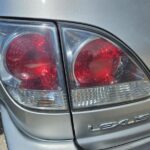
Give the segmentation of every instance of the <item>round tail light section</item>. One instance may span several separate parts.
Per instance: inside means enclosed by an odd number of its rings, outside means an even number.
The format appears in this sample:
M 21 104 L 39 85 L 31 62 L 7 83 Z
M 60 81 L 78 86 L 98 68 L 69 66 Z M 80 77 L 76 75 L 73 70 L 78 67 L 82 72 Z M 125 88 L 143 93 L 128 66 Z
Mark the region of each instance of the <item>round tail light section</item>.
M 88 42 L 81 48 L 75 60 L 74 69 L 74 73 L 76 81 L 80 86 L 84 86 L 88 87 L 96 85 L 109 85 L 114 83 L 118 81 L 117 80 L 115 77 L 116 74 L 118 69 L 119 69 L 122 57 L 124 56 L 121 49 L 112 43 L 107 40 L 103 38 L 98 38 L 100 39 L 95 39 Z
M 53 53 L 53 48 L 50 42 L 47 41 L 50 40 L 45 37 L 47 36 L 37 33 L 29 33 L 25 34 L 22 34 L 13 39 L 8 46 L 6 50 L 6 66 L 8 70 L 13 76 L 19 80 L 20 80 L 20 88 L 38 90 L 57 90 L 58 86 L 58 80 L 57 82 L 58 77 L 57 72 L 57 68 L 54 54 Z

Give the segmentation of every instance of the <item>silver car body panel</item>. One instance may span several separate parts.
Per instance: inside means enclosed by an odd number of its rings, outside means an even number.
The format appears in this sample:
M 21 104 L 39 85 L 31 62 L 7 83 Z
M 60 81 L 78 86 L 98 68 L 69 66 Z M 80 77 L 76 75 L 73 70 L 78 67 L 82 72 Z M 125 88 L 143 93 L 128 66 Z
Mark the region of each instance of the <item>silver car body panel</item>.
M 7 143 L 9 150 L 77 150 L 77 149 L 73 141 L 74 140 L 60 140 L 62 141 L 56 140 L 45 140 L 35 139 L 31 137 L 29 137 L 21 133 L 16 127 L 13 123 L 5 107 L 3 106 L 1 106 L 2 114 L 2 118 L 3 122 L 5 125 L 4 127 L 6 139 L 7 139 Z
M 77 150 L 80 148 L 77 148 L 72 140 L 63 140 L 59 141 L 45 140 L 34 139 L 25 135 L 18 130 L 11 119 L 8 113 L 6 108 L 3 106 L 0 107 L 2 110 L 2 115 L 3 123 L 5 124 L 4 128 L 5 132 L 5 136 L 7 139 L 7 145 L 9 149 L 10 150 L 31 150 L 59 150 Z M 122 145 L 118 147 L 108 149 L 110 150 L 142 150 L 147 150 L 148 147 L 150 147 L 150 142 L 149 144 L 150 138 L 146 138 L 144 139 L 139 140 L 141 141 L 137 141 L 123 145 Z
M 44 139 L 58 140 L 59 139 L 73 139 L 72 124 L 71 125 L 70 113 L 68 112 L 57 113 L 53 112 L 40 112 L 28 110 L 22 107 L 15 102 L 9 95 L 3 86 L 1 82 L 0 84 L 0 99 L 7 108 L 10 115 L 13 119 L 18 128 L 19 128 L 25 132 L 27 134 L 29 134 L 34 137 Z
M 0 0 L 0 17 L 11 17 L 28 18 L 65 21 L 73 22 L 77 22 L 91 25 L 96 27 L 101 28 L 113 34 L 129 46 L 141 59 L 150 70 L 150 58 L 149 60 L 150 52 L 150 4 L 150 0 L 128 0 L 124 1 L 118 0 L 78 0 L 74 1 L 64 0 L 32 0 L 28 1 L 24 0 Z M 106 133 L 96 132 L 91 134 L 87 129 L 89 123 L 90 124 L 101 123 L 109 121 L 119 120 L 123 118 L 128 118 L 145 113 L 150 113 L 150 101 L 148 98 L 147 100 L 115 107 L 81 112 L 73 112 L 73 117 L 75 133 L 77 138 L 78 143 L 84 148 L 93 149 L 105 148 L 114 146 L 122 144 L 145 137 L 145 136 L 149 136 L 150 126 L 148 120 L 145 124 L 139 123 L 139 124 L 123 128 L 121 128 L 105 132 Z M 69 112 L 67 119 L 62 120 L 57 124 L 63 122 L 64 131 L 58 132 L 56 133 L 57 127 L 51 125 L 51 115 L 53 116 L 53 114 L 47 113 L 46 116 L 40 113 L 41 117 L 35 112 L 31 112 L 21 108 L 24 117 L 22 119 L 19 113 L 20 105 L 15 108 L 14 102 L 9 100 L 8 96 L 3 94 L 2 99 L 6 101 L 11 104 L 12 108 L 11 109 L 15 116 L 21 120 L 21 126 L 29 133 L 38 137 L 50 139 L 56 137 L 55 132 L 57 135 L 57 137 L 68 139 L 73 137 L 71 126 L 71 122 L 69 118 Z M 65 127 L 64 121 L 69 122 L 69 125 Z M 64 133 L 67 133 L 66 137 L 60 136 Z M 52 120 L 57 122 L 59 119 L 52 119 Z M 43 130 L 39 132 L 40 126 Z M 110 137 L 110 139 L 106 137 Z
M 117 127 L 111 129 L 92 132 L 89 130 L 88 126 L 92 124 L 96 125 L 100 125 L 100 124 L 118 121 L 125 119 L 133 120 L 131 119 L 138 115 L 150 113 L 150 99 L 147 100 L 143 102 L 140 102 L 109 108 L 80 112 L 73 112 L 74 126 L 77 139 L 77 140 L 80 146 L 81 145 L 86 149 L 93 150 L 101 148 L 103 149 L 123 144 L 146 137 L 150 136 L 150 118 L 147 120 L 140 122 L 136 124 L 126 125 L 124 125 Z

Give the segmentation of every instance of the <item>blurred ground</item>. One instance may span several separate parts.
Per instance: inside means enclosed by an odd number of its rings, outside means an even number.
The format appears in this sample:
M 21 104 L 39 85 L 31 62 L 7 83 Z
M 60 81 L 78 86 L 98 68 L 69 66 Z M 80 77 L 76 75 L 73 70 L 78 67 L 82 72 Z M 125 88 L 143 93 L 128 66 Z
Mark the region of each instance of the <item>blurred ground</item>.
M 2 124 L 1 120 L 1 116 L 0 119 L 0 150 L 7 150 L 7 148 L 4 135 L 3 132 Z
M 0 150 L 7 150 L 5 139 L 4 135 L 2 133 L 0 136 Z

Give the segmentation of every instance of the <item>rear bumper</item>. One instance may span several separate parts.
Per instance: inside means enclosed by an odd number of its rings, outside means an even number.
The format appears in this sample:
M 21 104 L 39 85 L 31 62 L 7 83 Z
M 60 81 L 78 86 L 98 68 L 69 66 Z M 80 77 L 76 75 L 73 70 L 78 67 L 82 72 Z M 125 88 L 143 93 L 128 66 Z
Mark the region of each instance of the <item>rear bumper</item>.
M 14 124 L 9 116 L 8 112 L 7 111 L 4 106 L 1 106 L 2 121 L 4 126 L 4 130 L 7 143 L 8 149 L 11 150 L 77 150 L 77 149 L 73 141 L 73 140 L 52 141 L 48 140 L 47 141 L 36 139 L 34 139 L 30 137 L 25 135 L 18 130 Z
M 4 106 L 1 106 L 2 120 L 4 125 L 4 129 L 7 143 L 9 150 L 31 150 L 79 150 L 75 145 L 73 140 L 49 141 L 51 140 L 43 141 L 45 140 L 34 139 L 30 137 L 25 135 L 16 128 L 16 127 L 9 116 L 8 112 L 7 111 Z M 150 148 L 150 137 L 143 139 L 130 143 L 116 147 L 108 149 L 109 150 L 146 150 Z
M 149 150 L 150 148 L 150 137 L 147 138 L 145 138 L 134 142 L 130 143 L 120 146 L 109 149 L 106 150 Z

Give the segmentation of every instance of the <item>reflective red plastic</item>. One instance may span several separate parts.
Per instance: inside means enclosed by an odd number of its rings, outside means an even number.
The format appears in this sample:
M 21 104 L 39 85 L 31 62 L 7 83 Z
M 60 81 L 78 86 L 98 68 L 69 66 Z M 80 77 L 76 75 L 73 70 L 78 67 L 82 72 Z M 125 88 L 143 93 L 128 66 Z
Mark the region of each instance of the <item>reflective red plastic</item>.
M 116 81 L 115 75 L 120 64 L 120 61 L 123 54 L 121 49 L 112 43 L 105 39 L 101 38 L 97 39 L 96 39 L 89 42 L 84 46 L 81 49 L 76 58 L 74 66 L 74 74 L 76 79 L 80 86 L 84 86 L 103 85 L 107 85 L 115 83 Z
M 44 90 L 48 90 L 57 89 L 58 84 L 57 77 L 57 70 L 56 66 L 55 57 L 52 52 L 53 48 L 50 42 L 50 39 L 44 35 L 37 33 L 28 33 L 19 36 L 13 39 L 9 45 L 7 49 L 6 56 L 6 65 L 8 70 L 13 76 L 21 81 L 20 86 L 22 88 L 27 89 Z

